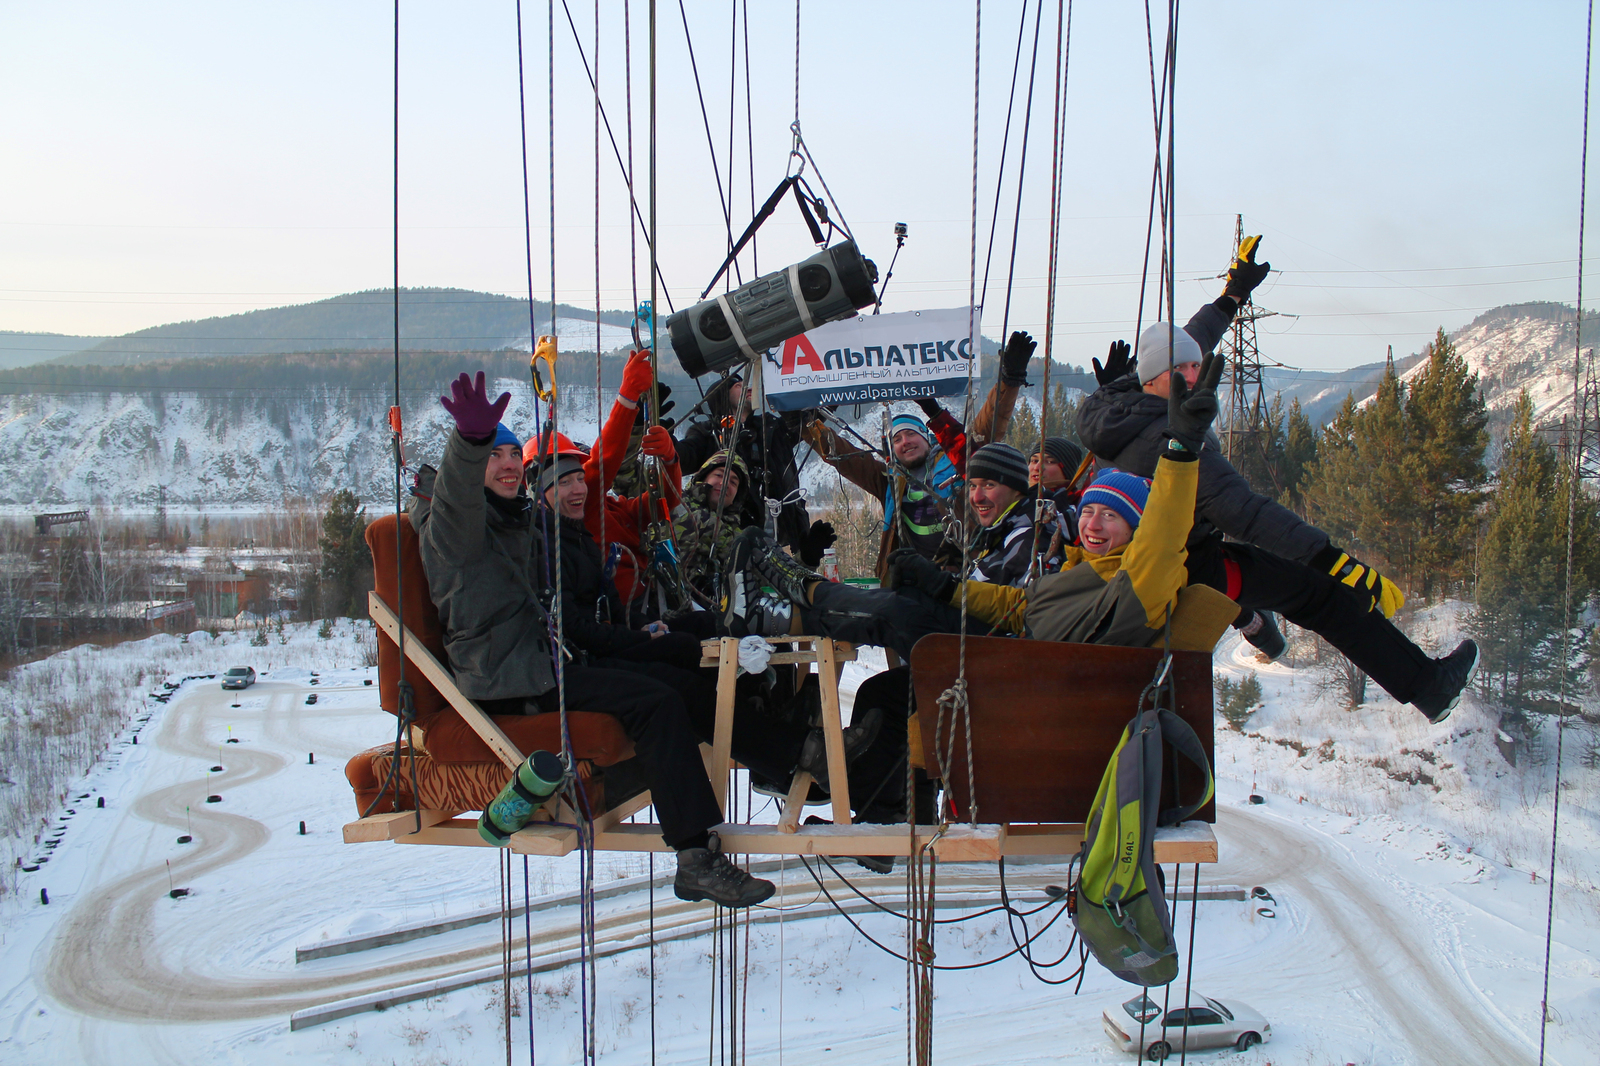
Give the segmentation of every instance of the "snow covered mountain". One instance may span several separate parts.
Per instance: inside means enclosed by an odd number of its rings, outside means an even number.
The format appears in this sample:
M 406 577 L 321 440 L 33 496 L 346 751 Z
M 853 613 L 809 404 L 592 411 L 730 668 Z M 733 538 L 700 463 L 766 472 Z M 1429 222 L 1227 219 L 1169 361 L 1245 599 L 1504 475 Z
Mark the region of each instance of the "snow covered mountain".
M 0 507 L 19 512 L 90 505 L 148 514 L 165 488 L 169 509 L 249 512 L 279 508 L 285 500 L 318 501 L 337 488 L 352 488 L 376 511 L 391 505 L 394 491 L 386 414 L 392 396 L 376 364 L 341 368 L 338 356 L 244 356 L 143 364 L 143 368 L 39 367 L 0 375 L 0 424 Z M 1485 313 L 1453 336 L 1469 366 L 1479 373 L 1490 408 L 1503 413 L 1527 386 L 1541 420 L 1556 421 L 1570 393 L 1575 314 L 1569 306 L 1545 303 L 1507 306 Z M 424 462 L 438 455 L 449 426 L 435 399 L 454 356 L 410 356 L 404 410 L 409 458 Z M 1298 395 L 1315 422 L 1325 421 L 1352 388 L 1358 400 L 1372 395 L 1382 364 L 1320 377 L 1304 375 L 1284 389 L 1287 397 Z M 561 428 L 591 440 L 598 420 L 593 385 L 566 387 Z M 534 419 L 526 376 L 503 377 L 495 387 L 513 392 L 512 424 L 525 433 Z M 694 394 L 669 361 L 665 371 L 679 391 L 680 416 Z M 561 326 L 594 339 L 594 322 L 562 318 Z M 605 323 L 600 340 L 607 345 L 626 329 Z M 619 358 L 607 371 L 608 392 L 622 369 Z M 1585 336 L 1600 337 L 1600 317 L 1586 324 Z M 1416 356 L 1396 361 L 1407 375 L 1415 372 Z

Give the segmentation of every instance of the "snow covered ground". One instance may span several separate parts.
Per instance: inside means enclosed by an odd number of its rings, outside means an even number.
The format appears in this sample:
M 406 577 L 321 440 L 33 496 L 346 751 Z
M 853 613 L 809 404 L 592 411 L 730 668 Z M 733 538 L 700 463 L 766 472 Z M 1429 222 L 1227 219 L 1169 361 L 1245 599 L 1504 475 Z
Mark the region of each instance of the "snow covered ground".
M 341 999 L 500 964 L 499 924 L 490 921 L 398 944 L 296 963 L 296 948 L 469 915 L 498 906 L 497 852 L 341 842 L 340 825 L 356 815 L 342 767 L 352 753 L 393 736 L 347 624 L 327 642 L 300 626 L 261 649 L 242 633 L 188 642 L 162 636 L 93 653 L 106 670 L 150 663 L 176 678 L 250 662 L 264 675 L 253 689 L 224 694 L 215 680 L 186 681 L 165 705 L 130 694 L 128 725 L 21 857 L 47 860 L 0 902 L 0 1063 L 354 1062 L 429 1065 L 494 1061 L 504 1052 L 498 981 L 291 1032 L 289 1014 Z M 1492 721 L 1470 701 L 1438 729 L 1381 697 L 1350 713 L 1315 695 L 1311 668 L 1256 667 L 1238 646 L 1224 644 L 1217 668 L 1236 677 L 1258 669 L 1266 700 L 1241 733 L 1218 727 L 1220 864 L 1200 869 L 1201 885 L 1266 886 L 1275 902 L 1201 902 L 1192 964 L 1194 990 L 1251 1004 L 1271 1020 L 1274 1038 L 1239 1063 L 1534 1063 L 1537 1054 L 1549 832 L 1548 774 L 1511 770 L 1493 749 Z M 906 969 L 835 915 L 806 871 L 790 859 L 781 871 L 781 908 L 763 909 L 749 928 L 742 1039 L 750 1062 L 898 1062 L 906 1050 Z M 602 853 L 598 883 L 636 879 L 598 905 L 603 945 L 636 944 L 598 961 L 597 1036 L 603 1062 L 644 1063 L 656 1062 L 695 1062 L 723 1055 L 710 933 L 690 934 L 714 912 L 653 892 L 658 935 L 652 994 L 647 856 Z M 1135 993 L 1090 962 L 1080 993 L 1036 981 L 1018 958 L 937 975 L 935 1057 L 942 1063 L 1131 1063 L 1101 1033 L 1099 1011 Z M 1590 1063 L 1600 1035 L 1600 922 L 1596 918 L 1593 776 L 1566 792 L 1551 978 L 1550 1062 Z M 534 974 L 531 1019 L 538 1061 L 578 1059 L 580 973 L 571 965 Z M 995 958 L 1013 949 L 1003 916 L 987 915 L 940 929 L 937 961 L 949 966 Z M 998 901 L 994 867 L 960 864 L 940 867 L 941 917 L 974 915 Z M 1011 864 L 1006 879 L 1017 904 L 1037 908 L 1066 876 L 1061 866 Z M 555 906 L 530 917 L 538 956 L 569 943 L 573 908 Z M 573 858 L 528 863 L 534 897 L 575 888 Z M 862 890 L 901 906 L 905 879 L 839 867 Z M 885 947 L 904 950 L 904 923 L 882 913 L 852 916 Z M 519 977 L 511 1035 L 518 1061 L 528 1055 L 529 1003 Z M 1054 959 L 1067 943 L 1065 919 L 1039 938 L 1036 957 Z M 1423 620 L 1442 640 L 1454 635 L 1448 609 Z M 1193 1061 L 1237 1061 L 1230 1051 L 1193 1054 Z M 855 898 L 824 870 L 836 899 Z

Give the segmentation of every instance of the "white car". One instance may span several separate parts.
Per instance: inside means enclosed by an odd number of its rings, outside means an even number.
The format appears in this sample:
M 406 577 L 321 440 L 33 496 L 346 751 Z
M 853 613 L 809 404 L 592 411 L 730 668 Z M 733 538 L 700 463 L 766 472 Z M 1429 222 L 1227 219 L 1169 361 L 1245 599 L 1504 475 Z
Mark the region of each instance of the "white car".
M 1132 999 L 1106 1008 L 1102 1016 L 1103 1027 L 1115 1045 L 1122 1051 L 1135 1051 L 1150 1061 L 1158 1062 L 1183 1049 L 1192 1050 L 1230 1046 L 1242 1052 L 1271 1038 L 1270 1024 L 1255 1009 L 1237 1001 L 1223 1002 L 1196 994 L 1191 1005 L 1185 1009 L 1179 996 L 1167 1012 L 1163 1032 L 1162 1005 L 1145 992 Z

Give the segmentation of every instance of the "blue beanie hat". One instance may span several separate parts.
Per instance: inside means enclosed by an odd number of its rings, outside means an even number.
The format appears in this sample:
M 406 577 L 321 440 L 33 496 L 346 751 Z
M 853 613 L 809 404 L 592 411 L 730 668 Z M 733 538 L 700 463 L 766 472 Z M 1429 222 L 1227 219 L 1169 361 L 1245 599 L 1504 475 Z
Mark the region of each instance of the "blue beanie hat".
M 910 414 L 901 414 L 894 417 L 891 422 L 889 434 L 891 442 L 897 433 L 904 429 L 913 429 L 932 444 L 934 440 L 933 435 L 924 421 Z
M 1113 469 L 1101 473 L 1082 494 L 1080 507 L 1093 503 L 1109 507 L 1129 523 L 1130 528 L 1137 529 L 1147 502 L 1151 483 L 1148 479 Z
M 492 446 L 494 448 L 508 444 L 515 446 L 520 452 L 523 446 L 522 441 L 503 423 L 498 423 L 495 437 Z

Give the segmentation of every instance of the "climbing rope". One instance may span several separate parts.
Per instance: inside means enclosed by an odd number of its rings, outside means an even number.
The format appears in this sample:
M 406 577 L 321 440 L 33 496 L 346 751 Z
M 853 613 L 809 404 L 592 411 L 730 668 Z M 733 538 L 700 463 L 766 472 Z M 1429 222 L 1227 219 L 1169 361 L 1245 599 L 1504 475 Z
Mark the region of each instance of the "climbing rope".
M 1563 598 L 1562 655 L 1558 686 L 1558 703 L 1564 710 L 1571 657 L 1570 647 L 1573 616 L 1574 541 L 1577 505 L 1581 490 L 1582 440 L 1587 409 L 1581 402 L 1582 331 L 1583 315 L 1582 300 L 1586 211 L 1586 185 L 1590 74 L 1593 21 L 1593 0 L 1587 4 L 1582 146 L 1580 166 L 1579 217 L 1573 399 L 1579 445 L 1569 456 L 1572 463 L 1568 494 L 1565 584 Z M 1539 1063 L 1544 1064 L 1550 1011 L 1548 997 L 1553 937 L 1553 914 L 1556 885 L 1562 782 L 1563 741 L 1566 715 L 1558 711 L 1556 730 L 1555 781 L 1553 799 L 1550 860 L 1548 878 L 1546 930 L 1542 982 Z

